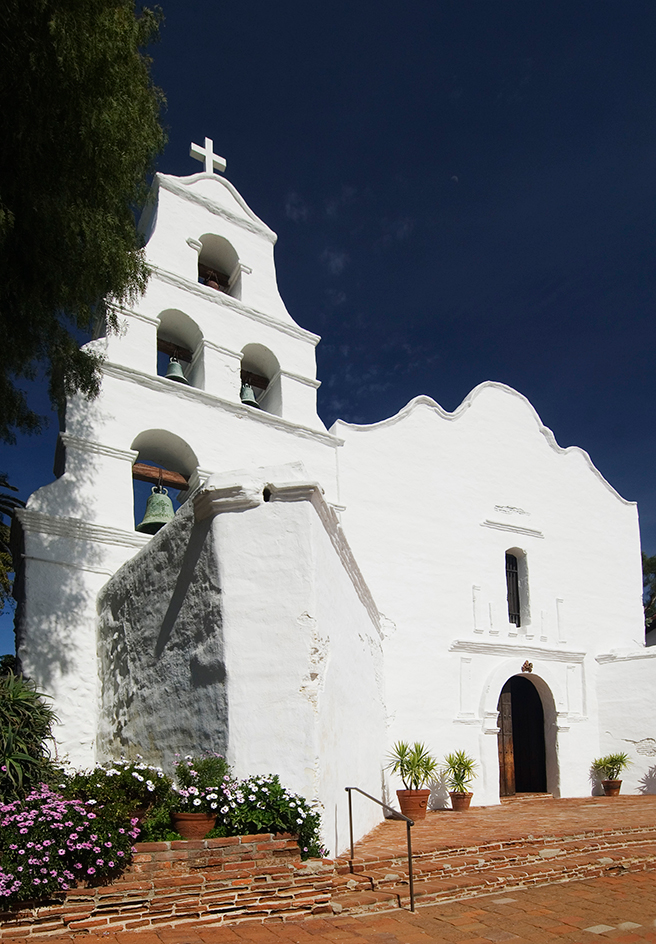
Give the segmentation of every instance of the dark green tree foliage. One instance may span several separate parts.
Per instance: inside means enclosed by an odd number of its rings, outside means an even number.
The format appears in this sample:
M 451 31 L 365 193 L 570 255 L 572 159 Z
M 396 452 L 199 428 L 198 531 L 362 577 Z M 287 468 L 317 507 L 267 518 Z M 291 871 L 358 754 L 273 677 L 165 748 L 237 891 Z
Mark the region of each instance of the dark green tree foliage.
M 656 627 L 656 555 L 649 557 L 642 551 L 643 575 L 643 601 L 645 613 L 645 627 L 646 631 Z
M 135 226 L 135 209 L 143 204 L 147 189 L 147 176 L 166 138 L 158 120 L 164 97 L 150 79 L 150 61 L 143 48 L 157 36 L 160 12 L 143 9 L 137 18 L 133 0 L 6 0 L 0 6 L 0 248 L 0 335 L 4 343 L 0 368 L 0 438 L 12 443 L 16 430 L 37 431 L 42 423 L 15 382 L 46 372 L 53 404 L 75 390 L 92 397 L 99 391 L 99 355 L 78 350 L 106 296 L 125 303 L 144 289 L 148 274 Z
M 48 782 L 55 775 L 55 768 L 50 759 L 48 741 L 52 739 L 51 729 L 56 717 L 52 709 L 44 700 L 45 696 L 36 690 L 33 683 L 9 671 L 0 676 L 0 799 L 6 802 L 23 797 L 33 787 L 43 781 Z
M 15 496 L 7 493 L 9 491 L 14 492 L 18 491 L 14 486 L 10 485 L 5 474 L 0 473 L 0 613 L 2 613 L 10 598 L 12 583 L 13 564 L 10 546 L 10 521 L 14 511 L 18 507 L 23 507 L 25 503 Z

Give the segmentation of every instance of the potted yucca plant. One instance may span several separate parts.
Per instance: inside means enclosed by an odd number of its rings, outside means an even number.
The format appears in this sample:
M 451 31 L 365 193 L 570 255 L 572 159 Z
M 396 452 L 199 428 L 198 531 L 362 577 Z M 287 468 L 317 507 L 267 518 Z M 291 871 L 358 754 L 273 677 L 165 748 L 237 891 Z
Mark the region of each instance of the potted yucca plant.
M 469 809 L 473 794 L 469 789 L 470 782 L 476 777 L 476 763 L 473 758 L 469 757 L 464 750 L 458 750 L 446 755 L 444 762 L 443 771 L 444 780 L 450 791 L 451 800 L 454 811 L 464 811 Z
M 626 752 L 620 752 L 611 754 L 593 760 L 591 767 L 592 774 L 594 778 L 600 780 L 605 796 L 619 796 L 622 780 L 618 779 L 621 772 L 627 768 L 631 762 Z
M 437 762 L 427 750 L 423 742 L 416 742 L 412 745 L 403 741 L 398 741 L 390 753 L 387 768 L 398 774 L 402 779 L 405 789 L 396 791 L 402 814 L 415 821 L 425 818 L 430 789 L 424 788 L 426 784 L 433 780 L 438 768 Z

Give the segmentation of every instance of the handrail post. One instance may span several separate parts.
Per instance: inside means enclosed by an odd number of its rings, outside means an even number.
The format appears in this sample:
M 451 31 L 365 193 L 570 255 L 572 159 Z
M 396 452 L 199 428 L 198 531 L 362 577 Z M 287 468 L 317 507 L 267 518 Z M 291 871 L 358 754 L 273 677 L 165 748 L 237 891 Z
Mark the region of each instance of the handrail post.
M 411 832 L 411 822 L 406 820 L 407 836 L 408 864 L 409 890 L 410 896 L 410 911 L 415 912 L 414 897 L 413 866 L 412 855 Z
M 354 847 L 353 828 L 352 805 L 352 796 L 351 789 L 347 787 L 346 789 L 348 793 L 349 819 L 350 844 L 351 862 L 354 858 Z
M 353 829 L 352 806 L 352 790 L 355 790 L 362 795 L 376 803 L 384 809 L 391 813 L 394 818 L 406 821 L 407 838 L 408 872 L 410 899 L 410 911 L 415 912 L 414 893 L 414 883 L 412 853 L 411 828 L 414 824 L 413 820 L 393 809 L 384 803 L 357 787 L 344 787 L 348 795 L 349 813 L 350 848 L 351 854 L 351 873 L 353 870 L 354 848 Z

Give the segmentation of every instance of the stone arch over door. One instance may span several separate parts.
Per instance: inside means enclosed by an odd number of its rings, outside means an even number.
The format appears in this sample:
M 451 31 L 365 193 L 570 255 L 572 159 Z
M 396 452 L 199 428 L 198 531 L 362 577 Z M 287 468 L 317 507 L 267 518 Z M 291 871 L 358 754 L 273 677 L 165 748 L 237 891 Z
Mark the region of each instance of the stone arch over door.
M 546 779 L 546 791 L 556 797 L 560 797 L 560 775 L 558 759 L 558 725 L 567 719 L 567 704 L 565 695 L 555 666 L 547 662 L 541 662 L 535 666 L 533 673 L 521 673 L 518 669 L 526 655 L 520 652 L 516 658 L 500 660 L 488 676 L 484 686 L 480 703 L 480 715 L 485 719 L 486 731 L 491 735 L 496 735 L 500 727 L 499 702 L 501 693 L 506 683 L 515 676 L 528 679 L 535 688 L 541 702 L 544 720 L 544 736 Z M 490 777 L 495 776 L 491 764 L 493 763 L 498 772 L 498 753 L 495 745 L 494 751 L 487 754 Z
M 518 793 L 533 793 L 554 792 L 557 784 L 558 775 L 555 729 L 555 703 L 551 692 L 544 680 L 529 673 L 521 673 L 509 677 L 501 689 L 498 702 L 498 729 L 499 786 L 500 796 L 509 796 Z

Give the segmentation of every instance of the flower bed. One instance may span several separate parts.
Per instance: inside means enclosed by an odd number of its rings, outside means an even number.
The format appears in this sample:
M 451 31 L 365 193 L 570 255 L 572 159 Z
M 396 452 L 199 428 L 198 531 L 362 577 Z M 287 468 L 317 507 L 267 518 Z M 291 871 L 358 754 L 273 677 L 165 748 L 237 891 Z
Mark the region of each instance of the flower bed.
M 108 881 L 120 874 L 132 858 L 133 842 L 139 835 L 137 821 L 125 822 L 110 815 L 99 816 L 88 803 L 73 799 L 67 800 L 43 784 L 24 799 L 0 805 L 0 846 L 2 853 L 0 872 L 0 897 L 16 900 L 50 896 L 54 892 L 67 890 L 80 881 L 92 883 Z
M 212 925 L 245 921 L 283 920 L 305 916 L 332 913 L 331 894 L 335 864 L 329 860 L 301 861 L 298 846 L 293 837 L 267 834 L 185 842 L 138 843 L 131 866 L 110 885 L 88 888 L 81 887 L 57 894 L 55 902 L 21 902 L 0 911 L 0 933 L 3 938 L 23 939 L 35 934 L 90 931 L 96 933 L 205 924 Z
M 187 757 L 176 765 L 177 785 L 160 770 L 138 760 L 117 762 L 85 772 L 76 772 L 59 784 L 60 793 L 43 783 L 25 797 L 0 806 L 0 898 L 10 904 L 28 899 L 47 898 L 58 892 L 66 892 L 80 884 L 95 886 L 115 880 L 130 862 L 137 837 L 148 842 L 174 841 L 182 839 L 172 828 L 171 813 L 199 811 L 216 817 L 216 824 L 208 835 L 213 839 L 268 833 L 293 833 L 299 836 L 301 858 L 326 855 L 319 842 L 320 815 L 305 799 L 284 788 L 276 775 L 253 776 L 239 782 L 234 779 L 225 760 L 214 753 L 198 758 Z M 133 814 L 140 808 L 139 818 Z

